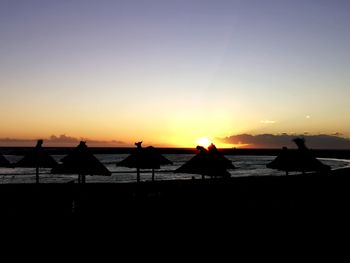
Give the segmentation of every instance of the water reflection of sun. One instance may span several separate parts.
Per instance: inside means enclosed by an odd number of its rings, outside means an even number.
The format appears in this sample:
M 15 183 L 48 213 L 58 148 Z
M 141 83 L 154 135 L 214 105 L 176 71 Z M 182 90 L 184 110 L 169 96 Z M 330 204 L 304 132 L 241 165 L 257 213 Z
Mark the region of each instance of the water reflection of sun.
M 208 137 L 200 137 L 202 138 L 198 138 L 196 141 L 197 145 L 202 146 L 207 148 L 212 142 L 211 141 Z

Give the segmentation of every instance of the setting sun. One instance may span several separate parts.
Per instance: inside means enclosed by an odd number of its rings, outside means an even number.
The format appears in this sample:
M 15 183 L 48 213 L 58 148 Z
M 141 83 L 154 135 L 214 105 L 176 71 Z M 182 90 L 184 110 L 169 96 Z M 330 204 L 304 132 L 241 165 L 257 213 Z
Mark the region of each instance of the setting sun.
M 196 141 L 199 146 L 202 146 L 207 148 L 212 142 L 211 141 L 208 137 L 202 137 L 198 139 L 196 140 L 198 141 Z

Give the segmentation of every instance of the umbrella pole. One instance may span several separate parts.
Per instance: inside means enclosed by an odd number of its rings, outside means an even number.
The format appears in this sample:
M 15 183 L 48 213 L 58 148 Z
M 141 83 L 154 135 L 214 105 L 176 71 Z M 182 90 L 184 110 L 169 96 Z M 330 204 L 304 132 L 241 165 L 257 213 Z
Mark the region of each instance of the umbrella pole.
M 85 184 L 86 180 L 84 179 L 86 179 L 84 173 L 82 176 L 82 184 Z
M 39 167 L 36 167 L 36 183 L 39 184 Z
M 152 170 L 152 181 L 156 180 L 155 179 L 155 172 L 153 168 Z
M 78 182 L 80 185 L 81 181 L 81 177 L 79 173 L 78 175 Z
M 140 168 L 137 168 L 137 181 L 139 184 L 140 180 Z

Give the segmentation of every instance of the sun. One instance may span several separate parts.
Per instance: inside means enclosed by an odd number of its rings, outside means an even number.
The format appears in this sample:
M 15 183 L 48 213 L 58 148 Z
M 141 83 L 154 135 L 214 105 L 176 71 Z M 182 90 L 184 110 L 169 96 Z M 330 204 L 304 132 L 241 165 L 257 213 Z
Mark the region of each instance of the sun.
M 196 141 L 199 146 L 202 146 L 207 148 L 212 142 L 211 141 L 208 137 L 200 137 L 202 138 L 198 138 Z

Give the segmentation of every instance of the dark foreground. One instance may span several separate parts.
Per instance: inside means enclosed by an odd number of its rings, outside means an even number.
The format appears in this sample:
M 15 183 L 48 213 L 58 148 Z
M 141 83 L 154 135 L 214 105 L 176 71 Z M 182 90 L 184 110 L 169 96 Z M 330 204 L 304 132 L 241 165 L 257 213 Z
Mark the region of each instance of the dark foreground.
M 277 246 L 290 249 L 288 256 L 295 253 L 295 245 L 304 246 L 309 250 L 309 245 L 318 242 L 326 246 L 340 240 L 346 240 L 350 231 L 350 190 L 350 171 L 344 169 L 327 175 L 296 175 L 273 177 L 232 178 L 227 180 L 166 181 L 122 184 L 42 184 L 0 185 L 0 220 L 2 228 L 2 239 L 18 248 L 18 242 L 22 242 L 22 246 L 26 247 L 31 244 L 41 251 L 42 245 L 54 250 L 55 255 L 74 251 L 78 254 L 88 256 L 99 247 L 102 256 L 109 250 L 115 257 L 124 251 L 133 250 L 128 256 L 145 256 L 136 251 L 148 247 L 153 257 L 165 248 L 171 251 L 168 257 L 188 252 L 205 256 L 208 250 L 215 254 L 215 258 L 225 252 L 232 256 L 232 249 L 241 247 L 253 251 L 252 247 L 266 247 L 275 256 Z M 286 245 L 290 241 L 294 246 Z M 78 243 L 81 249 L 76 249 Z
M 203 220 L 209 222 L 227 221 L 254 217 L 258 220 L 274 215 L 283 215 L 297 218 L 312 214 L 322 217 L 328 215 L 341 216 L 346 214 L 350 208 L 350 173 L 348 169 L 342 169 L 329 174 L 295 175 L 284 176 L 233 178 L 227 179 L 168 181 L 116 184 L 87 184 L 83 185 L 75 184 L 8 184 L 0 185 L 0 200 L 1 218 L 21 218 L 25 220 L 33 218 L 49 219 L 54 218 L 90 219 L 95 218 L 108 220 L 112 219 L 116 222 L 128 222 L 133 219 L 141 224 L 146 221 L 161 222 L 168 220 L 194 222 L 190 220 Z

